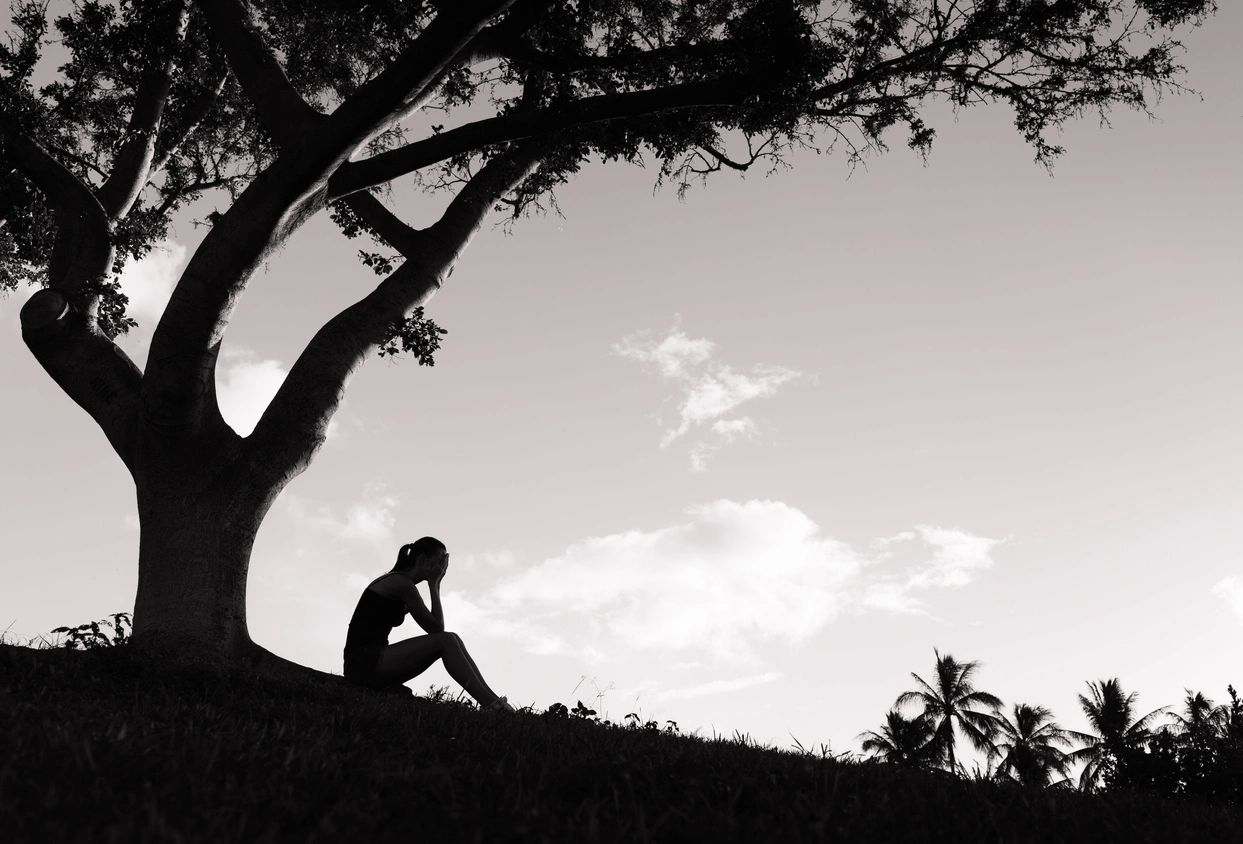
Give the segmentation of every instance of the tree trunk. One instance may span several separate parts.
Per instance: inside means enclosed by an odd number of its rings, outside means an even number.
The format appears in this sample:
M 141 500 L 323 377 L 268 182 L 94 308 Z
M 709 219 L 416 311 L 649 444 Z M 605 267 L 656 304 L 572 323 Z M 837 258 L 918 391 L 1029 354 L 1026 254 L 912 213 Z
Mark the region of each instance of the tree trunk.
M 139 570 L 133 620 L 136 645 L 158 642 L 160 649 L 183 648 L 233 661 L 254 652 L 246 622 L 246 589 L 250 557 L 257 531 L 280 487 L 277 483 L 257 481 L 259 474 L 245 464 L 240 439 L 226 428 L 224 442 L 177 449 L 177 459 L 151 459 L 153 450 L 147 449 L 135 468 L 140 526 Z
M 139 577 L 134 609 L 134 633 L 136 641 L 156 635 L 167 641 L 183 639 L 193 640 L 199 647 L 227 654 L 239 653 L 249 642 L 245 610 L 246 581 L 254 533 L 230 521 L 219 502 L 175 500 L 149 503 L 140 509 Z

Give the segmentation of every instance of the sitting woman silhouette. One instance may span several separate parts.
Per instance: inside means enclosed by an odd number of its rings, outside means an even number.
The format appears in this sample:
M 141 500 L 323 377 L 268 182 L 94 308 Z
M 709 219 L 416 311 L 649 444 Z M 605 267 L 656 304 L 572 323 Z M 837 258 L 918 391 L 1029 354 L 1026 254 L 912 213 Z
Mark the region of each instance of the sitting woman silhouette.
M 362 593 L 349 624 L 344 654 L 344 675 L 347 680 L 373 688 L 389 687 L 402 684 L 426 670 L 439 659 L 449 674 L 484 708 L 514 712 L 506 697 L 499 696 L 487 685 L 458 634 L 445 631 L 440 596 L 440 584 L 447 571 L 449 556 L 445 545 L 433 537 L 424 537 L 401 548 L 393 570 L 373 580 Z M 427 634 L 388 644 L 390 629 L 401 624 L 407 611 Z M 415 585 L 427 580 L 431 598 L 431 610 L 427 608 Z

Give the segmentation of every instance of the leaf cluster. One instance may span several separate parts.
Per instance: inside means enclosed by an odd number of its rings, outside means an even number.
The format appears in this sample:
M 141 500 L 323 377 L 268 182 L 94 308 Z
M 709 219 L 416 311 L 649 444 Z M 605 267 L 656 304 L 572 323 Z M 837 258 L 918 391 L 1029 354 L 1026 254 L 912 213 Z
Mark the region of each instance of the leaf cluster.
M 389 328 L 378 352 L 381 357 L 394 355 L 403 352 L 412 354 L 420 365 L 435 366 L 434 355 L 441 345 L 441 337 L 449 332 L 424 315 L 424 310 L 420 305 L 410 315 L 393 323 Z
M 51 633 L 67 635 L 61 647 L 73 650 L 94 650 L 102 648 L 119 647 L 128 643 L 132 629 L 131 614 L 124 612 L 110 614 L 110 619 L 89 622 L 75 627 L 58 627 L 53 629 Z

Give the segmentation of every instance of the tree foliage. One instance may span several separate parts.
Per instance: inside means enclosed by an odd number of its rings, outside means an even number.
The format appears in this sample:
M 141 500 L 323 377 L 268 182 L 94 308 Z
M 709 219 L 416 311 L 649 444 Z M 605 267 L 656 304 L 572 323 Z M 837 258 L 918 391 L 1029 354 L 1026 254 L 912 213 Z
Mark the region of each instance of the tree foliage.
M 1001 707 L 1001 700 L 994 695 L 976 688 L 974 676 L 980 664 L 975 661 L 960 663 L 949 654 L 942 655 L 934 650 L 936 657 L 933 679 L 929 682 L 912 672 L 917 688 L 899 695 L 894 706 L 916 703 L 922 707 L 919 717 L 928 722 L 932 731 L 930 751 L 933 757 L 943 762 L 950 773 L 959 771 L 955 750 L 958 732 L 963 733 L 978 751 L 993 752 L 992 739 L 997 735 L 998 719 L 994 712 Z
M 1129 746 L 1120 750 L 1105 778 L 1106 788 L 1148 791 L 1167 796 L 1187 795 L 1214 799 L 1243 805 L 1243 704 L 1234 688 L 1229 686 L 1229 703 L 1216 705 L 1199 692 L 1187 692 L 1182 712 L 1173 713 L 1173 723 L 1155 731 L 1145 746 Z
M 882 762 L 907 767 L 941 766 L 957 776 L 965 773 L 953 754 L 955 724 L 960 725 L 976 749 L 987 755 L 991 777 L 1033 788 L 1072 787 L 1072 767 L 1082 764 L 1077 783 L 1082 791 L 1141 791 L 1169 797 L 1190 796 L 1243 805 L 1243 702 L 1233 686 L 1228 686 L 1229 703 L 1217 704 L 1200 692 L 1187 691 L 1179 712 L 1164 706 L 1137 718 L 1136 692 L 1125 692 L 1117 678 L 1088 683 L 1088 694 L 1077 696 L 1091 733 L 1062 728 L 1047 707 L 1018 703 L 1006 714 L 999 698 L 974 688 L 975 662 L 962 663 L 938 652 L 933 683 L 912 674 L 919 688 L 901 694 L 880 729 L 860 734 L 863 752 Z M 922 706 L 911 718 L 896 707 L 913 702 Z M 1162 714 L 1170 717 L 1163 725 L 1156 721 Z M 978 710 L 980 705 L 991 707 L 990 713 Z M 1083 746 L 1070 752 L 1075 741 Z
M 1071 732 L 1074 738 L 1085 743 L 1084 747 L 1071 754 L 1072 761 L 1085 763 L 1080 776 L 1080 788 L 1091 790 L 1100 783 L 1109 781 L 1121 757 L 1146 747 L 1152 737 L 1155 719 L 1165 711 L 1163 707 L 1136 718 L 1136 692 L 1125 693 L 1117 678 L 1088 683 L 1089 696 L 1078 695 L 1079 702 L 1093 733 Z
M 591 159 L 649 161 L 680 190 L 723 170 L 782 166 L 796 148 L 827 150 L 841 146 L 853 160 L 886 147 L 890 130 L 901 126 L 911 147 L 926 152 L 936 133 L 921 112 L 933 100 L 965 107 L 999 101 L 1013 109 L 1015 126 L 1046 164 L 1061 152 L 1049 132 L 1070 118 L 1120 105 L 1146 110 L 1163 91 L 1180 89 L 1179 43 L 1169 29 L 1198 21 L 1213 10 L 1212 0 L 747 0 L 696 2 L 662 0 L 566 0 L 503 4 L 489 27 L 437 76 L 434 89 L 410 96 L 409 111 L 368 137 L 359 153 L 372 160 L 351 179 L 339 172 L 340 191 L 384 193 L 390 181 L 411 179 L 415 190 L 458 189 L 490 159 L 532 135 L 548 140 L 536 169 L 500 203 L 515 215 L 556 206 L 553 191 Z M 1 148 L 0 290 L 50 282 L 52 208 L 12 159 L 12 131 L 24 133 L 96 192 L 115 170 L 145 76 L 167 59 L 172 65 L 153 165 L 137 203 L 115 221 L 110 234 L 116 249 L 112 278 L 87 292 L 100 298 L 99 327 L 110 337 L 131 327 L 115 274 L 166 235 L 170 215 L 202 199 L 234 198 L 275 160 L 279 150 L 253 97 L 248 96 L 199 2 L 190 6 L 182 39 L 169 37 L 168 20 L 184 8 L 174 0 L 82 0 L 50 19 L 42 2 L 14 2 L 11 42 L 0 49 L 0 105 L 9 131 Z M 339 108 L 434 29 L 445 3 L 390 0 L 252 0 L 250 23 L 276 57 L 289 84 L 312 108 L 325 114 Z M 55 81 L 37 85 L 34 67 L 52 37 L 68 52 Z M 366 234 L 386 243 L 378 227 L 349 218 L 337 196 L 332 213 L 348 237 Z M 359 257 L 378 272 L 388 273 L 403 256 L 363 249 Z M 408 319 L 392 324 L 381 349 L 401 344 Z
M 935 749 L 932 744 L 934 729 L 930 721 L 923 717 L 908 718 L 896 709 L 891 709 L 879 731 L 868 731 L 860 735 L 862 742 L 861 747 L 864 753 L 872 754 L 881 761 L 905 767 L 928 767 L 935 761 L 931 751 Z
M 1014 704 L 1011 716 L 997 712 L 997 734 L 991 753 L 998 761 L 995 774 L 998 778 L 1010 778 L 1026 786 L 1049 786 L 1054 774 L 1067 777 L 1070 763 L 1066 750 L 1072 742 L 1069 734 L 1054 721 L 1052 712 L 1043 706 L 1024 704 Z

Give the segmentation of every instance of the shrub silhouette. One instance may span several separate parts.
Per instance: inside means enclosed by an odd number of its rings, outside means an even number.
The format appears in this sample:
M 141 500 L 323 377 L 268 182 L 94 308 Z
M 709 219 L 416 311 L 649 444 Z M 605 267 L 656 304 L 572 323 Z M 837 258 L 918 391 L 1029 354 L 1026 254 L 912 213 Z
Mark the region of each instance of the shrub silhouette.
M 76 650 L 93 650 L 101 648 L 122 646 L 128 643 L 132 629 L 131 617 L 129 613 L 121 612 L 110 615 L 111 622 L 107 619 L 89 622 L 75 627 L 56 627 L 51 632 L 66 634 L 66 638 L 61 647 Z M 105 628 L 111 629 L 111 633 L 106 632 Z

